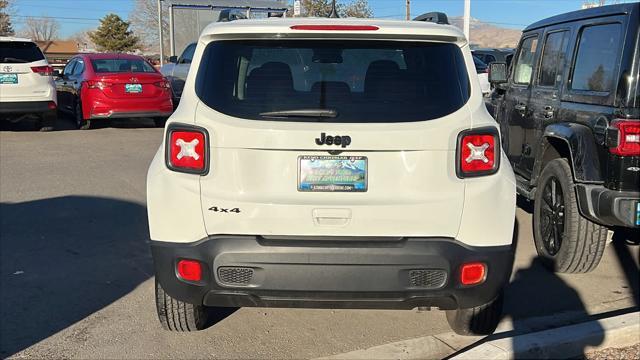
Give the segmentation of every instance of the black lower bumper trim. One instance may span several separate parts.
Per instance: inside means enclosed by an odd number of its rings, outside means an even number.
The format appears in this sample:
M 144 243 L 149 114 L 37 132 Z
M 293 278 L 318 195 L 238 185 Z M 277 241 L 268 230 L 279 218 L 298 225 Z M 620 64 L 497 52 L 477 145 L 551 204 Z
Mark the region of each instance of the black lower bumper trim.
M 580 184 L 576 186 L 579 208 L 582 215 L 597 223 L 608 226 L 616 226 L 636 228 L 640 225 L 638 222 L 638 204 L 640 201 L 640 192 L 628 192 L 611 190 L 599 185 L 590 185 Z
M 7 114 L 23 114 L 42 113 L 46 113 L 55 112 L 55 110 L 50 110 L 49 105 L 50 101 L 27 101 L 23 102 L 0 102 L 0 113 Z
M 513 262 L 512 246 L 486 247 L 470 247 L 451 239 L 439 238 L 396 238 L 368 240 L 339 238 L 309 239 L 277 239 L 252 236 L 213 236 L 196 243 L 182 244 L 151 241 L 157 280 L 171 297 L 190 303 L 212 306 L 245 307 L 255 306 L 264 307 L 365 308 L 394 309 L 410 309 L 422 306 L 431 306 L 443 309 L 468 308 L 487 303 L 496 296 L 509 279 Z M 466 287 L 458 283 L 460 265 L 468 262 L 484 262 L 488 268 L 486 281 L 478 286 Z M 181 281 L 176 275 L 176 263 L 181 259 L 199 260 L 203 266 L 202 281 L 196 283 Z M 429 277 L 422 278 L 424 286 L 408 275 L 414 270 L 439 270 L 433 274 L 445 274 L 446 278 L 429 283 Z M 221 279 L 217 270 L 221 268 L 252 269 L 241 277 Z

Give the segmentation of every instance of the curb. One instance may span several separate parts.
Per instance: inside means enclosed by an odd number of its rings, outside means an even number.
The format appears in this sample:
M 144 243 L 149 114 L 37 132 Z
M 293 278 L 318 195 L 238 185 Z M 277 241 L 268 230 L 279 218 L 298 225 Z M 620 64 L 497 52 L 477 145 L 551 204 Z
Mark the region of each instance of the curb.
M 534 330 L 544 323 L 548 324 L 550 320 L 566 317 L 566 314 L 558 314 L 552 317 L 537 318 L 531 319 L 527 325 L 533 332 L 509 337 L 512 327 L 507 323 L 502 323 L 497 333 L 489 337 L 477 337 L 461 336 L 451 332 L 401 341 L 321 358 L 334 360 L 343 359 L 440 359 L 447 358 L 453 360 L 499 359 L 550 358 L 573 358 L 581 356 L 588 352 L 606 348 L 631 346 L 640 342 L 640 312 L 636 311 L 622 315 L 539 331 Z
M 492 340 L 481 344 L 450 358 L 454 360 L 473 359 L 511 359 L 542 358 L 546 359 L 579 357 L 590 351 L 612 347 L 625 347 L 640 343 L 640 311 L 627 314 L 573 325 L 506 338 Z

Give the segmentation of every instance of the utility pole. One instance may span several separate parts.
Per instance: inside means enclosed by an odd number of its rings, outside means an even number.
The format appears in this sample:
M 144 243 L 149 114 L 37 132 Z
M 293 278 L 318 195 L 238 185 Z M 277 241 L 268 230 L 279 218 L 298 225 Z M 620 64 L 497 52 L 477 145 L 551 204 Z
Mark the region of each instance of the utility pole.
M 410 20 L 410 0 L 406 0 L 406 20 Z
M 472 0 L 464 0 L 464 29 L 463 29 L 465 37 L 467 38 L 467 41 L 469 41 L 470 31 L 470 1 Z
M 164 47 L 163 42 L 164 40 L 163 35 L 162 22 L 163 24 L 162 9 L 162 0 L 157 0 L 158 10 L 159 31 L 160 53 L 160 66 L 164 65 L 164 57 L 163 59 L 164 51 Z

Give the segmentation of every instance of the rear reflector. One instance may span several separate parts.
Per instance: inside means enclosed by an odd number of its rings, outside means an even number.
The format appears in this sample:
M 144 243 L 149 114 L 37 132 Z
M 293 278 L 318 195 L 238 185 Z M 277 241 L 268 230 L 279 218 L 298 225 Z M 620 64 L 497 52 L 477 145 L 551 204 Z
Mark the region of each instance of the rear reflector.
M 36 73 L 42 76 L 52 76 L 53 72 L 53 68 L 50 66 L 47 65 L 43 66 L 39 66 L 31 67 L 32 72 Z
M 179 277 L 184 280 L 191 281 L 201 281 L 202 277 L 202 271 L 200 262 L 193 260 L 180 260 L 176 266 Z
M 53 101 L 49 101 L 47 105 L 48 105 L 48 109 L 51 110 L 56 110 L 57 108 L 57 104 Z
M 614 147 L 610 147 L 610 153 L 621 156 L 640 156 L 640 120 L 614 120 L 610 125 L 615 129 L 617 129 L 617 141 Z
M 208 138 L 206 130 L 201 128 L 186 126 L 174 126 L 170 127 L 167 131 L 166 147 L 167 151 L 167 167 L 173 171 L 204 175 L 208 170 Z
M 463 285 L 476 285 L 481 283 L 485 281 L 486 277 L 486 265 L 482 263 L 477 262 L 475 263 L 471 263 L 463 264 L 460 269 L 460 283 Z
M 290 27 L 290 29 L 295 30 L 304 30 L 327 31 L 374 31 L 379 30 L 379 26 L 367 25 L 295 25 Z
M 457 154 L 456 158 L 457 166 L 456 170 L 458 177 L 462 178 L 489 175 L 496 173 L 499 167 L 500 146 L 497 129 L 493 127 L 488 127 L 463 131 L 458 135 Z

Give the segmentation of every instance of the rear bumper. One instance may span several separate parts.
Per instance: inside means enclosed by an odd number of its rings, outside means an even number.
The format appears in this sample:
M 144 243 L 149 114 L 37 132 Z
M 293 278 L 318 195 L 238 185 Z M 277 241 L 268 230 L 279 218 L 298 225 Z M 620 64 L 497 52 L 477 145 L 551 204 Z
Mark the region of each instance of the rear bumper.
M 91 115 L 90 119 L 104 119 L 127 118 L 153 117 L 169 117 L 173 111 L 115 111 L 111 110 L 107 113 L 93 114 Z
M 55 109 L 50 109 L 49 104 L 53 101 L 26 101 L 22 102 L 0 102 L 0 113 L 5 114 L 21 114 L 42 113 L 46 113 L 55 112 Z
M 640 192 L 627 192 L 611 190 L 599 185 L 588 185 L 580 184 L 576 186 L 580 212 L 586 217 L 595 222 L 609 226 L 617 226 L 635 228 L 640 227 Z
M 290 238 L 268 238 L 252 236 L 225 236 L 210 237 L 193 244 L 151 242 L 157 280 L 170 296 L 189 303 L 231 307 L 292 307 L 408 309 L 423 306 L 431 306 L 443 309 L 469 308 L 489 302 L 496 296 L 509 279 L 513 261 L 512 246 L 470 247 L 452 239 L 440 238 Z M 486 281 L 478 286 L 466 287 L 459 284 L 459 268 L 464 262 L 484 262 L 488 268 Z M 202 282 L 190 283 L 177 278 L 175 267 L 179 259 L 192 259 L 200 261 L 203 267 Z
M 174 109 L 169 90 L 164 95 L 154 98 L 117 99 L 113 98 L 109 98 L 102 94 L 88 91 L 83 97 L 83 111 L 86 119 L 102 119 L 125 118 L 150 117 L 169 117 L 172 113 Z

